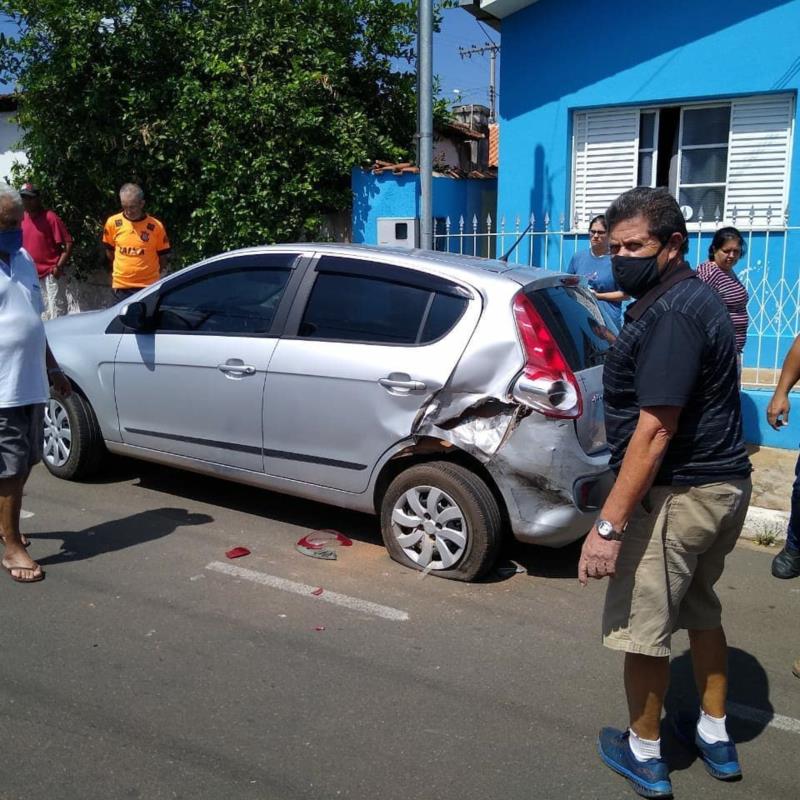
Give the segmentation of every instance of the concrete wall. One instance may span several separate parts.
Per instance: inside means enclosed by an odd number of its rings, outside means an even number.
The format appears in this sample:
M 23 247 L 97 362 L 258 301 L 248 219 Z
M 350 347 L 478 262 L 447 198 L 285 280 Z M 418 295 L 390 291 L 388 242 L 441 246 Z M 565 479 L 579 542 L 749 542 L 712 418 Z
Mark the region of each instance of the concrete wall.
M 387 173 L 377 175 L 356 168 L 352 174 L 353 204 L 353 243 L 377 244 L 377 220 L 381 217 L 415 217 L 419 215 L 419 175 L 406 173 L 398 175 Z M 433 180 L 432 201 L 434 217 L 440 220 L 436 233 L 444 234 L 444 219 L 450 218 L 453 231 L 457 230 L 459 218 L 463 215 L 470 226 L 473 215 L 483 220 L 489 212 L 493 217 L 496 200 L 496 181 L 491 179 L 458 179 L 436 175 Z M 452 242 L 451 250 L 457 246 Z
M 742 407 L 744 434 L 746 442 L 762 446 L 796 450 L 800 445 L 800 392 L 793 392 L 790 396 L 793 407 L 789 416 L 789 425 L 784 427 L 779 432 L 773 429 L 766 423 L 766 410 L 773 393 L 769 390 L 746 389 L 742 393 Z M 791 483 L 787 475 L 787 485 Z

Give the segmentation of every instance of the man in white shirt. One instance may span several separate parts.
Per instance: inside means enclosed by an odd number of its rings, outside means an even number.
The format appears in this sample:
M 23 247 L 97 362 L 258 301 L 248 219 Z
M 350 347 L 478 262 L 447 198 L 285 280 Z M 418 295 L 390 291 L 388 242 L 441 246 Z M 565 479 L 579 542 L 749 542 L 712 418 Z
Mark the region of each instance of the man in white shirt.
M 71 392 L 70 383 L 60 370 L 47 344 L 41 314 L 44 308 L 35 264 L 22 246 L 23 203 L 20 196 L 15 190 L 1 189 L 0 194 L 0 342 L 0 527 L 4 548 L 1 565 L 16 582 L 27 583 L 44 579 L 44 571 L 26 553 L 27 539 L 21 534 L 19 523 L 23 489 L 31 469 L 41 458 L 43 439 L 43 408 L 49 397 L 48 378 L 57 393 L 67 397 Z

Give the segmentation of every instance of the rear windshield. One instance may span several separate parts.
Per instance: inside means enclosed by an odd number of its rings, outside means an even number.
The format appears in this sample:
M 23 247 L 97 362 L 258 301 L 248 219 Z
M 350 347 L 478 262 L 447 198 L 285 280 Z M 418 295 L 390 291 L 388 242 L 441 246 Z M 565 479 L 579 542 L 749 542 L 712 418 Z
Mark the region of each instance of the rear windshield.
M 602 364 L 606 353 L 617 334 L 611 323 L 605 321 L 594 298 L 584 289 L 578 286 L 555 286 L 526 293 L 556 341 L 570 368 L 575 372 Z

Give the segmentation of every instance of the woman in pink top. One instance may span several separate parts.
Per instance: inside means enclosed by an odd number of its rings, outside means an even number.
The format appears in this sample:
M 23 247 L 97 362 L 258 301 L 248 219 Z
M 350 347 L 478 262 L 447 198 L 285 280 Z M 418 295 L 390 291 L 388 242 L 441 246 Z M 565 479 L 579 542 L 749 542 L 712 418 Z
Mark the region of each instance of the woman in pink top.
M 735 227 L 724 227 L 717 231 L 709 248 L 709 260 L 699 265 L 697 269 L 698 277 L 714 289 L 720 296 L 728 311 L 733 324 L 736 341 L 736 347 L 741 368 L 741 355 L 745 344 L 749 320 L 747 305 L 749 297 L 747 290 L 735 275 L 733 268 L 746 251 L 746 246 L 741 234 Z

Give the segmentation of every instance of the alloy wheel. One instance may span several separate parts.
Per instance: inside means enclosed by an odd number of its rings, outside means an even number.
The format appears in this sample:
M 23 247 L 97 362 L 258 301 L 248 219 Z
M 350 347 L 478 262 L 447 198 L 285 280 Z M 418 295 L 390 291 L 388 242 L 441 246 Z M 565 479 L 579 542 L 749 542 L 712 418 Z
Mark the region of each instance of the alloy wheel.
M 392 510 L 392 532 L 407 557 L 425 569 L 440 570 L 452 568 L 463 557 L 468 541 L 468 529 L 464 513 L 450 495 L 438 488 L 431 486 L 417 486 L 408 490 L 399 497 Z
M 48 463 L 56 467 L 61 467 L 67 462 L 71 454 L 72 434 L 67 410 L 63 404 L 52 397 L 45 407 L 44 422 L 44 457 Z

